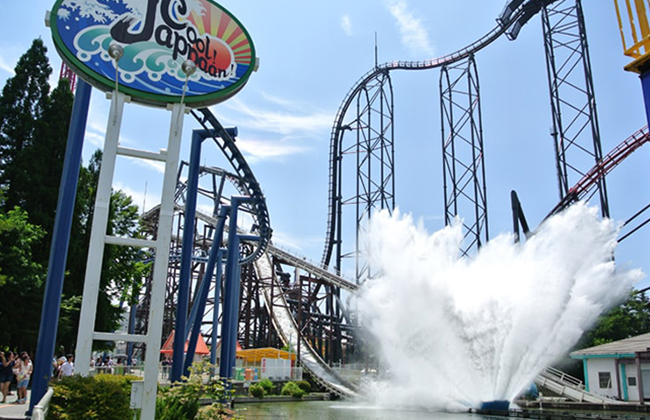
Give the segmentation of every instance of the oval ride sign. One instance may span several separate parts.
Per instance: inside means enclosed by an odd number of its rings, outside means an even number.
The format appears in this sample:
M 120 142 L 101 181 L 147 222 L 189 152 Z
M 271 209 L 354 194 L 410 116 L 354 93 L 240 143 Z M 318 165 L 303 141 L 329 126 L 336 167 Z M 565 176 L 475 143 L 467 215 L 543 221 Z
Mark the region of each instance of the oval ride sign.
M 49 18 L 55 46 L 65 62 L 90 84 L 104 91 L 115 90 L 117 77 L 120 91 L 132 97 L 134 101 L 163 106 L 182 101 L 192 107 L 203 107 L 224 101 L 238 92 L 246 83 L 255 66 L 255 52 L 252 39 L 237 19 L 225 9 L 211 0 L 64 0 L 57 0 Z M 111 44 L 122 46 L 123 54 L 117 63 L 108 53 Z M 195 63 L 197 69 L 189 76 L 183 72 L 182 66 L 188 59 Z

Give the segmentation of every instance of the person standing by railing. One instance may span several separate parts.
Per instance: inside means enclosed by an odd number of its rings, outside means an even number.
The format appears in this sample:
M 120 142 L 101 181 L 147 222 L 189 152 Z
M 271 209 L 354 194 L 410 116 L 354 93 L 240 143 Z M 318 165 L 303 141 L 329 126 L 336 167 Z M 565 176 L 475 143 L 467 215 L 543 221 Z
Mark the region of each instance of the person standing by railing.
M 29 357 L 26 352 L 22 352 L 19 357 L 16 364 L 15 371 L 17 379 L 17 398 L 16 403 L 21 404 L 25 404 L 27 400 L 27 387 L 33 370 L 33 366 Z
M 74 357 L 71 353 L 66 356 L 66 362 L 64 362 L 61 366 L 60 375 L 61 377 L 72 376 L 74 373 L 74 365 L 73 361 Z
M 0 389 L 2 393 L 2 403 L 6 403 L 6 398 L 9 393 L 10 385 L 14 375 L 13 371 L 14 365 L 15 367 L 14 353 L 10 351 L 5 353 L 0 351 Z

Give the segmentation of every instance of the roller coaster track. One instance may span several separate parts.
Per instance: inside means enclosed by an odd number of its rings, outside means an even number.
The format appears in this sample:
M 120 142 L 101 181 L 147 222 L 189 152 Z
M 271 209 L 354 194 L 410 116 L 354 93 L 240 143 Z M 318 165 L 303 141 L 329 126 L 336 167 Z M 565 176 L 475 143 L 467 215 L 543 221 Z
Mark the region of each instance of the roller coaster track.
M 300 349 L 299 357 L 301 365 L 317 383 L 332 393 L 343 398 L 351 398 L 357 395 L 356 387 L 336 373 L 320 356 L 300 333 L 296 321 L 290 311 L 290 307 L 282 293 L 270 295 L 267 287 L 262 291 L 267 309 L 274 307 L 272 321 L 276 330 L 279 334 L 283 343 L 295 349 Z M 327 281 L 335 280 L 333 284 L 344 286 L 348 284 L 352 289 L 357 286 L 345 281 L 317 267 L 311 265 L 273 247 L 269 247 L 269 253 L 278 252 L 283 258 L 291 258 L 303 269 L 324 274 L 323 279 Z M 259 278 L 269 278 L 280 287 L 273 275 L 271 262 L 268 254 L 254 262 Z M 300 339 L 300 345 L 297 344 Z
M 299 333 L 296 321 L 292 315 L 284 293 L 270 294 L 268 288 L 262 288 L 262 295 L 268 312 L 275 329 L 285 345 L 300 349 L 300 359 L 301 365 L 321 387 L 333 394 L 343 398 L 350 398 L 356 395 L 355 387 L 331 369 L 309 342 Z M 254 260 L 254 266 L 257 272 L 257 277 L 268 279 L 273 282 L 276 290 L 281 290 L 282 286 L 274 274 L 270 261 L 270 256 L 299 269 L 326 283 L 354 293 L 359 286 L 343 278 L 290 253 L 274 246 L 269 241 L 266 245 L 265 253 Z M 230 182 L 240 194 L 246 194 L 249 190 L 256 190 L 247 185 L 246 176 L 237 175 L 218 168 L 202 167 L 200 171 L 201 176 L 206 175 L 214 175 L 224 178 Z M 179 170 L 175 200 L 175 210 L 181 213 L 186 213 L 183 199 L 188 186 L 182 181 L 180 175 L 185 164 L 183 161 Z M 217 218 L 197 210 L 194 217 L 211 226 L 217 226 Z M 253 206 L 246 209 L 254 218 L 257 207 Z M 156 212 L 156 208 L 147 213 L 146 218 L 151 218 Z M 223 204 L 227 204 L 229 200 L 225 197 L 221 197 Z M 233 156 L 242 156 L 237 151 Z M 231 144 L 232 148 L 236 151 L 236 146 Z
M 333 285 L 339 287 L 344 290 L 355 292 L 359 289 L 360 285 L 349 281 L 321 267 L 312 264 L 301 258 L 297 257 L 286 251 L 269 244 L 268 252 L 272 255 L 286 262 L 292 266 L 299 268 L 309 274 L 324 281 L 330 285 Z
M 260 186 L 244 157 L 235 144 L 234 140 L 208 108 L 203 108 L 190 111 L 204 129 L 213 133 L 211 137 L 215 143 L 221 150 L 224 155 L 229 161 L 243 185 L 248 196 L 252 197 L 251 213 L 258 228 L 259 238 L 252 253 L 243 259 L 240 263 L 244 264 L 255 261 L 262 256 L 270 242 L 272 233 L 269 215 L 265 199 Z
M 331 134 L 329 172 L 329 205 L 325 247 L 322 259 L 322 266 L 329 266 L 335 239 L 337 216 L 335 209 L 337 198 L 337 164 L 336 160 L 339 152 L 344 124 L 343 120 L 353 100 L 360 92 L 367 83 L 379 75 L 394 70 L 425 70 L 437 68 L 458 62 L 467 58 L 488 46 L 507 32 L 515 24 L 521 25 L 545 6 L 557 0 L 545 0 L 541 1 L 533 0 L 526 1 L 514 0 L 509 2 L 501 15 L 497 20 L 498 25 L 478 40 L 450 54 L 444 55 L 437 58 L 421 61 L 392 61 L 377 65 L 361 77 L 353 87 L 349 90 L 337 112 Z M 509 16 L 505 17 L 506 9 L 516 7 Z
M 588 196 L 597 185 L 599 181 L 613 170 L 620 163 L 643 145 L 650 141 L 650 133 L 647 125 L 627 138 L 605 156 L 591 169 L 570 189 L 568 193 L 551 211 L 546 217 L 547 218 L 561 211 L 573 203 Z
M 271 231 L 268 212 L 261 189 L 250 168 L 232 138 L 210 111 L 204 108 L 191 113 L 204 128 L 215 134 L 211 137 L 234 168 L 238 178 L 234 183 L 244 187 L 249 196 L 254 199 L 250 210 L 258 226 L 260 239 L 253 252 L 242 260 L 242 264 L 253 261 L 260 278 L 269 278 L 276 283 L 269 257 L 269 253 L 337 287 L 354 292 L 358 286 L 277 248 L 270 246 Z M 338 150 L 338 140 L 343 118 L 353 98 L 365 83 L 380 74 L 392 70 L 423 70 L 435 68 L 460 61 L 483 49 L 504 34 L 515 22 L 540 10 L 542 4 L 547 4 L 555 0 L 546 0 L 542 2 L 529 1 L 521 5 L 522 1 L 514 0 L 507 5 L 517 4 L 520 6 L 506 19 L 500 19 L 498 26 L 477 41 L 451 54 L 430 60 L 420 61 L 393 61 L 377 66 L 361 78 L 359 82 L 348 93 L 336 116 L 336 123 L 332 133 L 330 160 L 330 200 L 326 251 L 323 260 L 323 266 L 327 267 L 331 253 L 335 212 L 333 212 L 335 184 L 335 166 L 332 161 Z M 356 394 L 354 386 L 334 372 L 301 334 L 283 294 L 269 296 L 268 290 L 263 290 L 267 308 L 281 308 L 273 311 L 272 321 L 284 343 L 300 349 L 300 359 L 303 366 L 316 381 L 331 392 L 343 397 L 351 397 Z M 264 256 L 266 250 L 270 251 Z

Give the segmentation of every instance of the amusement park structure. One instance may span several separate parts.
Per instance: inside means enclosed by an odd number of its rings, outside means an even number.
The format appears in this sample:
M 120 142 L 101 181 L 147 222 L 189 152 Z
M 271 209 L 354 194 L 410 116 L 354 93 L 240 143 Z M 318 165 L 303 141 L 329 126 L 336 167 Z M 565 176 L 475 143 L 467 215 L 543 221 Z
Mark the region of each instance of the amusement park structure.
M 82 308 L 82 319 L 88 330 L 80 335 L 78 348 L 89 355 L 93 340 L 129 341 L 131 349 L 158 361 L 151 342 L 141 337 L 160 332 L 160 342 L 176 331 L 173 379 L 179 379 L 192 358 L 197 335 L 202 333 L 212 350 L 212 362 L 221 357 L 221 376 L 232 377 L 235 342 L 246 348 L 286 346 L 296 352 L 298 363 L 323 387 L 344 398 L 355 394 L 355 387 L 336 371 L 334 365 L 372 361 L 371 344 L 363 333 L 354 302 L 356 291 L 377 274 L 365 262 L 366 251 L 361 236 L 374 211 L 395 209 L 395 118 L 392 72 L 439 70 L 443 187 L 445 223 L 449 225 L 458 214 L 464 215 L 463 229 L 465 240 L 461 253 L 469 258 L 489 240 L 487 181 L 485 171 L 478 54 L 502 36 L 514 41 L 525 24 L 536 15 L 541 15 L 547 68 L 559 202 L 550 215 L 576 201 L 597 198 L 603 218 L 610 215 L 605 177 L 613 168 L 650 139 L 646 126 L 608 153 L 602 151 L 589 52 L 581 0 L 510 0 L 496 20 L 496 26 L 476 41 L 452 53 L 423 61 L 395 61 L 377 63 L 350 88 L 336 114 L 330 138 L 329 169 L 329 200 L 325 244 L 320 264 L 311 263 L 273 245 L 271 224 L 262 189 L 235 142 L 238 130 L 224 127 L 208 109 L 197 106 L 190 112 L 203 128 L 194 132 L 191 161 L 178 164 L 175 175 L 168 170 L 164 179 L 173 199 L 143 214 L 149 240 L 101 236 L 99 250 L 106 244 L 148 248 L 155 267 L 132 311 L 128 334 L 92 332 L 93 308 Z M 203 141 L 206 147 L 214 144 L 230 162 L 230 169 L 198 165 Z M 641 72 L 644 89 L 649 85 L 644 77 L 646 52 L 641 53 L 650 32 L 646 19 L 632 49 L 638 62 L 629 69 Z M 166 156 L 117 147 L 117 142 L 108 159 L 121 155 L 174 162 Z M 513 192 L 513 218 L 515 232 L 521 224 L 526 234 L 529 230 L 521 205 Z M 175 104 L 173 119 L 182 120 L 182 104 Z M 116 91 L 115 107 L 123 107 L 124 96 Z M 165 306 L 161 315 L 155 308 L 162 295 Z M 343 273 L 354 273 L 352 280 L 341 277 Z M 99 277 L 100 260 L 93 265 Z M 183 356 L 184 341 L 191 342 Z M 154 277 L 164 278 L 162 287 Z M 215 354 L 221 340 L 221 355 Z
M 603 217 L 610 215 L 605 177 L 615 166 L 649 140 L 646 126 L 605 155 L 602 150 L 583 10 L 581 0 L 519 1 L 509 1 L 498 18 L 496 26 L 477 41 L 448 55 L 422 61 L 394 61 L 375 64 L 347 93 L 336 115 L 331 133 L 329 164 L 329 208 L 323 256 L 320 264 L 313 264 L 269 243 L 263 256 L 246 259 L 241 268 L 237 329 L 238 341 L 243 348 L 288 346 L 297 351 L 298 361 L 315 380 L 336 394 L 350 396 L 355 388 L 330 368 L 339 363 L 367 362 L 369 355 L 353 305 L 355 291 L 375 274 L 363 261 L 364 249 L 360 237 L 374 210 L 381 209 L 393 210 L 395 206 L 394 126 L 393 72 L 439 70 L 443 164 L 445 221 L 448 225 L 457 214 L 465 214 L 464 231 L 466 239 L 462 253 L 469 257 L 489 239 L 480 88 L 478 77 L 478 53 L 502 36 L 514 41 L 523 27 L 534 15 L 541 15 L 547 68 L 559 203 L 549 214 L 555 213 L 577 200 L 597 199 Z M 197 190 L 211 203 L 212 214 L 196 213 L 190 225 L 183 221 L 188 216 L 186 200 L 187 184 L 179 172 L 176 195 L 175 230 L 171 254 L 179 254 L 184 232 L 190 226 L 194 233 L 190 300 L 194 306 L 202 300 L 200 290 L 210 288 L 200 330 L 214 349 L 219 338 L 223 309 L 219 308 L 221 280 L 205 279 L 204 274 L 218 209 L 230 202 L 223 186 L 228 184 L 245 196 L 251 174 L 240 172 L 240 162 L 229 158 L 236 173 L 213 167 L 200 167 L 201 179 L 208 182 Z M 180 258 L 171 258 L 168 275 L 167 296 L 175 296 L 179 291 Z M 179 327 L 175 318 L 177 299 L 166 299 L 164 337 Z M 216 119 L 205 109 L 192 112 L 207 131 Z M 514 229 L 518 231 L 524 213 L 513 191 Z M 144 217 L 148 225 L 156 226 L 157 210 L 153 209 Z M 139 306 L 137 319 L 146 320 L 147 303 L 144 299 Z M 352 280 L 341 278 L 343 272 L 356 274 Z M 249 253 L 252 247 L 244 242 L 242 252 Z

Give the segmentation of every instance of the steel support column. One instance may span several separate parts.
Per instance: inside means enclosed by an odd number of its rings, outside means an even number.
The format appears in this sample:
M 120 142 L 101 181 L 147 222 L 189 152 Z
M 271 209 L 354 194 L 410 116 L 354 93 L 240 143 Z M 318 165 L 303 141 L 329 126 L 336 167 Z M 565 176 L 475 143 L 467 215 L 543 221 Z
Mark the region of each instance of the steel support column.
M 445 214 L 445 224 L 449 225 L 457 216 L 462 218 L 466 241 L 462 245 L 461 251 L 463 255 L 468 255 L 472 249 L 478 249 L 489 240 L 487 206 L 487 196 L 484 161 L 483 139 L 478 74 L 473 54 L 467 60 L 452 66 L 444 66 L 441 71 L 440 81 L 443 166 L 443 183 Z
M 561 0 L 544 7 L 541 12 L 553 124 L 552 133 L 556 155 L 560 201 L 567 195 L 571 186 L 580 179 L 597 163 L 602 159 L 601 143 L 592 75 L 586 32 L 581 0 Z M 602 217 L 609 217 L 609 208 L 605 178 L 599 181 L 596 191 L 599 196 Z
M 378 73 L 362 85 L 339 112 L 345 114 L 350 104 L 356 101 L 356 111 L 354 116 L 336 127 L 333 134 L 334 139 L 330 156 L 332 171 L 330 187 L 335 198 L 329 210 L 333 226 L 327 227 L 333 236 L 333 250 L 328 247 L 325 253 L 323 263 L 327 266 L 333 256 L 334 267 L 337 272 L 354 270 L 357 282 L 362 282 L 371 275 L 369 268 L 359 261 L 359 257 L 367 252 L 361 242 L 361 235 L 371 217 L 373 211 L 381 209 L 393 210 L 395 205 L 394 156 L 393 95 L 391 81 L 388 70 Z M 353 188 L 349 183 L 345 185 L 345 178 L 349 179 L 352 171 L 356 172 L 356 181 Z M 354 245 L 350 237 L 344 238 L 344 232 L 351 232 L 355 232 Z M 344 210 L 352 205 L 354 209 L 354 218 Z M 355 159 L 348 161 L 344 158 L 350 155 Z M 352 137 L 346 136 L 349 132 L 355 133 Z

